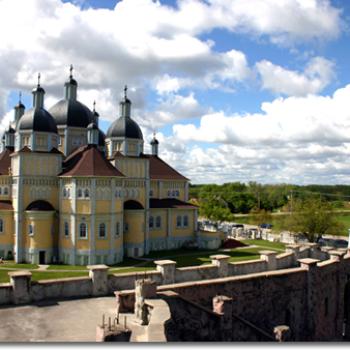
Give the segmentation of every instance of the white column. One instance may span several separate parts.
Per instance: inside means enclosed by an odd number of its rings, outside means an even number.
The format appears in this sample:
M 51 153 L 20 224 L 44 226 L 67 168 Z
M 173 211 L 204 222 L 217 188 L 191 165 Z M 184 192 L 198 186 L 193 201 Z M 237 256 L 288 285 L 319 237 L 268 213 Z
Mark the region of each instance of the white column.
M 72 246 L 73 244 L 72 252 L 73 254 L 72 259 L 72 263 L 74 264 L 78 263 L 76 261 L 76 248 L 77 232 L 76 211 L 77 206 L 76 199 L 77 201 L 76 190 L 76 179 L 72 179 L 72 189 L 71 194 L 72 208 L 71 219 L 70 221 L 71 227 L 70 231 L 72 239 Z
M 95 231 L 96 211 L 96 179 L 92 179 L 91 181 L 90 192 L 90 204 L 91 208 L 90 227 L 90 238 L 89 236 L 90 242 L 89 263 L 90 264 L 94 264 L 95 262 L 95 246 L 96 248 L 95 239 Z
M 64 152 L 65 156 L 68 156 L 68 127 L 66 127 L 64 131 Z
M 115 208 L 116 196 L 115 198 L 116 186 L 115 179 L 111 179 L 111 203 L 110 222 L 110 226 L 109 233 L 110 231 L 109 242 L 109 263 L 113 264 L 114 262 L 115 247 L 114 240 L 115 242 L 116 216 Z

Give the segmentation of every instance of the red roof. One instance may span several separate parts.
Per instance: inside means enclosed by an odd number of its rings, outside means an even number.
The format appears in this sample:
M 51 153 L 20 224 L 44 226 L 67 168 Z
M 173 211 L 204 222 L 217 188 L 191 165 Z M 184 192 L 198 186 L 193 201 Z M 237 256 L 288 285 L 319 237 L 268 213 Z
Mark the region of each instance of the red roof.
M 151 179 L 178 180 L 189 180 L 178 172 L 160 158 L 157 156 L 151 155 L 153 156 L 149 156 L 150 170 L 150 177 Z
M 192 208 L 195 209 L 199 207 L 195 205 L 194 204 L 182 201 L 174 198 L 170 198 L 162 199 L 151 198 L 150 201 L 150 208 L 179 208 L 188 209 Z
M 0 203 L 0 210 L 13 210 L 12 203 L 11 201 L 1 200 Z
M 64 163 L 64 169 L 60 176 L 114 176 L 123 177 L 124 175 L 113 166 L 104 156 L 97 148 L 92 145 L 88 145 L 83 147 L 82 147 L 68 157 Z
M 127 156 L 130 158 L 145 158 L 149 159 L 150 169 L 150 178 L 157 180 L 190 180 L 185 177 L 160 158 L 158 156 L 141 154 L 139 157 L 135 156 Z M 125 157 L 121 152 L 117 151 L 113 155 L 110 159 L 122 158 Z
M 9 169 L 11 166 L 11 161 L 10 154 L 13 152 L 14 148 L 12 147 L 6 147 L 4 151 L 0 153 L 0 175 L 9 175 Z

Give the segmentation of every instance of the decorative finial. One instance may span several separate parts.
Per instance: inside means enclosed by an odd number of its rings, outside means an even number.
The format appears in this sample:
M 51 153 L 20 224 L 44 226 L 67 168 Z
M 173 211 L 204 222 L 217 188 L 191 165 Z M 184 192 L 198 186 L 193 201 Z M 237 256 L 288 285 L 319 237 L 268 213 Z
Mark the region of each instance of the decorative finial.
M 73 66 L 71 63 L 70 67 L 69 71 L 70 69 L 70 75 L 69 76 L 72 80 L 73 74 Z
M 19 92 L 19 103 L 20 105 L 22 101 L 21 100 L 22 96 L 22 92 L 20 90 Z
M 127 85 L 125 85 L 124 90 L 124 98 L 127 99 L 127 92 L 128 88 Z
M 96 101 L 94 99 L 93 104 L 93 112 L 97 111 L 95 109 L 96 105 Z
M 38 81 L 37 86 L 40 87 L 40 81 L 41 75 L 39 71 L 38 76 Z
M 154 140 L 156 137 L 156 132 L 154 130 L 153 135 Z

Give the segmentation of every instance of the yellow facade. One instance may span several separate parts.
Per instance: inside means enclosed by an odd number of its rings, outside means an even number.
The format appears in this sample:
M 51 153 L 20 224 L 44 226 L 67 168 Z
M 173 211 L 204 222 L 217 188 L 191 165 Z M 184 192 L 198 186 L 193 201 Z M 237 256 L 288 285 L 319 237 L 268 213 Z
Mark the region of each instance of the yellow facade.
M 0 256 L 12 252 L 17 262 L 83 264 L 105 263 L 112 264 L 120 262 L 127 256 L 134 257 L 144 255 L 153 250 L 180 247 L 183 243 L 196 240 L 196 208 L 188 204 L 188 180 L 179 174 L 158 157 L 152 159 L 150 155 L 143 155 L 143 138 L 106 139 L 105 143 L 108 156 L 96 152 L 102 147 L 100 143 L 87 143 L 88 136 L 86 128 L 58 125 L 58 131 L 52 132 L 22 130 L 16 131 L 21 148 L 12 147 L 8 175 L 0 175 Z M 111 148 L 122 153 L 113 158 Z M 181 216 L 182 224 L 178 225 L 177 216 Z M 104 167 L 105 173 L 100 174 L 100 167 Z M 74 172 L 79 165 L 80 172 Z M 151 159 L 154 169 L 151 171 Z

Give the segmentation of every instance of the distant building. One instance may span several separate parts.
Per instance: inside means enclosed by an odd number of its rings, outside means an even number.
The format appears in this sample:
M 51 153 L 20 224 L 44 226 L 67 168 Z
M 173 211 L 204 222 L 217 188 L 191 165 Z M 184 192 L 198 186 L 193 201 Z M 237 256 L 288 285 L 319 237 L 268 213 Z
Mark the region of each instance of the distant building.
M 81 265 L 102 263 L 113 264 L 122 261 L 125 256 L 132 257 L 141 256 L 151 251 L 177 248 L 196 239 L 197 207 L 187 202 L 189 180 L 163 161 L 158 155 L 159 142 L 154 136 L 151 142 L 152 154 L 144 154 L 144 140 L 140 127 L 131 117 L 131 103 L 126 94 L 120 104 L 120 115 L 110 126 L 106 135 L 99 129 L 99 116 L 94 107 L 92 111 L 77 100 L 78 82 L 73 78 L 71 69 L 69 79 L 64 85 L 65 97 L 47 111 L 44 107 L 44 90 L 40 84 L 40 75 L 37 86 L 33 89 L 33 108 L 26 110 L 21 101 L 15 107 L 15 120 L 4 133 L 2 140 L 2 151 L 0 155 L 0 256 L 7 258 L 13 256 L 17 262 L 43 263 L 58 262 Z

